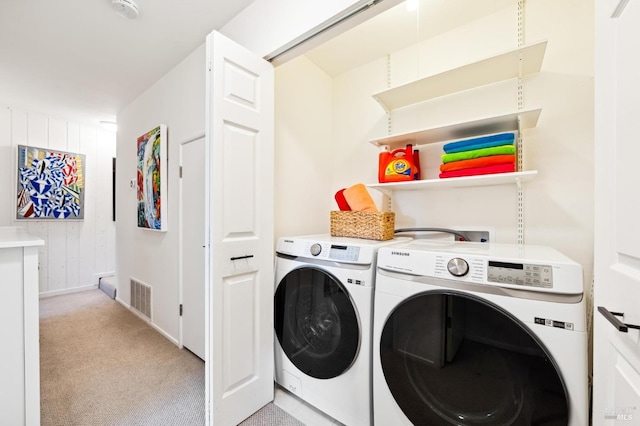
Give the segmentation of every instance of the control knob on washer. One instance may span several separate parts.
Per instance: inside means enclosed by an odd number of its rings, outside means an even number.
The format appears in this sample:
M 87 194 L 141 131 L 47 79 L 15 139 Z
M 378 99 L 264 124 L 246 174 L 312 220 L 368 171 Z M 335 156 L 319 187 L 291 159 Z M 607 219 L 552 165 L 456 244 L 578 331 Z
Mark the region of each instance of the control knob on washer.
M 310 252 L 313 256 L 317 256 L 321 253 L 322 249 L 322 247 L 320 244 L 316 243 L 313 243 L 310 248 Z
M 447 268 L 449 272 L 453 275 L 457 277 L 461 277 L 465 275 L 469 272 L 469 266 L 467 262 L 463 259 L 459 258 L 452 258 L 447 264 Z

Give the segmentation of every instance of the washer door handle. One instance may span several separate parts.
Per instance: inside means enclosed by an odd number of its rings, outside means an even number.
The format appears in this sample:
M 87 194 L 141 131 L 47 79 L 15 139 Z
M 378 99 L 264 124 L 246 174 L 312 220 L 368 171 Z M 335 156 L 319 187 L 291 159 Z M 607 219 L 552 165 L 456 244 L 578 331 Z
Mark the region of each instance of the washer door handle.
M 618 331 L 623 332 L 628 332 L 628 328 L 636 329 L 640 329 L 640 326 L 631 324 L 624 323 L 617 318 L 619 317 L 623 317 L 625 313 L 615 312 L 611 312 L 607 309 L 599 305 L 598 310 Z

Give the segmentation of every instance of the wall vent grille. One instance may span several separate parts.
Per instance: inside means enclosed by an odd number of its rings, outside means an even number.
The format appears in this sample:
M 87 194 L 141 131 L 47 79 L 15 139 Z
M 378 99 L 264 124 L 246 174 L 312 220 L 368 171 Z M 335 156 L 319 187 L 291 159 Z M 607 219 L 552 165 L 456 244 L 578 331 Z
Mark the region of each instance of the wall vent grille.
M 133 278 L 130 278 L 130 292 L 131 308 L 135 310 L 151 321 L 152 303 L 152 287 Z

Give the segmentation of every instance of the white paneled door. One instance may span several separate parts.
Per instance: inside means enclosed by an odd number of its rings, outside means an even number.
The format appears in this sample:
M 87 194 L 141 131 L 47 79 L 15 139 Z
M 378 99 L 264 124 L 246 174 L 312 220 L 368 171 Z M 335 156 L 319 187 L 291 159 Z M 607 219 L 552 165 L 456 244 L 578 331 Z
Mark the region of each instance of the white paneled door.
M 640 109 L 640 27 L 640 5 L 638 1 L 596 0 L 595 125 L 596 149 L 595 220 L 594 347 L 593 425 L 640 425 L 640 330 L 631 327 L 640 325 L 640 200 L 638 164 L 640 149 L 637 114 Z
M 217 32 L 207 36 L 207 132 L 206 137 L 208 190 L 207 211 L 209 228 L 207 294 L 210 303 L 209 310 L 206 374 L 209 423 L 217 426 L 236 425 L 273 399 L 273 166 L 274 78 L 271 64 Z
M 181 305 L 182 318 L 181 329 L 181 344 L 203 360 L 205 356 L 205 227 L 205 138 L 199 138 L 180 145 L 180 165 L 181 169 L 180 194 L 181 258 L 180 269 L 182 294 Z

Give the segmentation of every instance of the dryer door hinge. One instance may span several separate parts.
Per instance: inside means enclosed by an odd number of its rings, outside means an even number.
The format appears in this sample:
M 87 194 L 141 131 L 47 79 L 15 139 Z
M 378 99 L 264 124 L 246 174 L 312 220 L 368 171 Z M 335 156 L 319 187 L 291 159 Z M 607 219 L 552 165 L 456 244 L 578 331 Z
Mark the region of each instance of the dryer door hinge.
M 180 304 L 179 307 L 179 316 L 182 316 L 183 314 L 183 304 Z
M 182 178 L 183 176 L 183 170 L 182 166 L 179 166 L 179 178 Z

